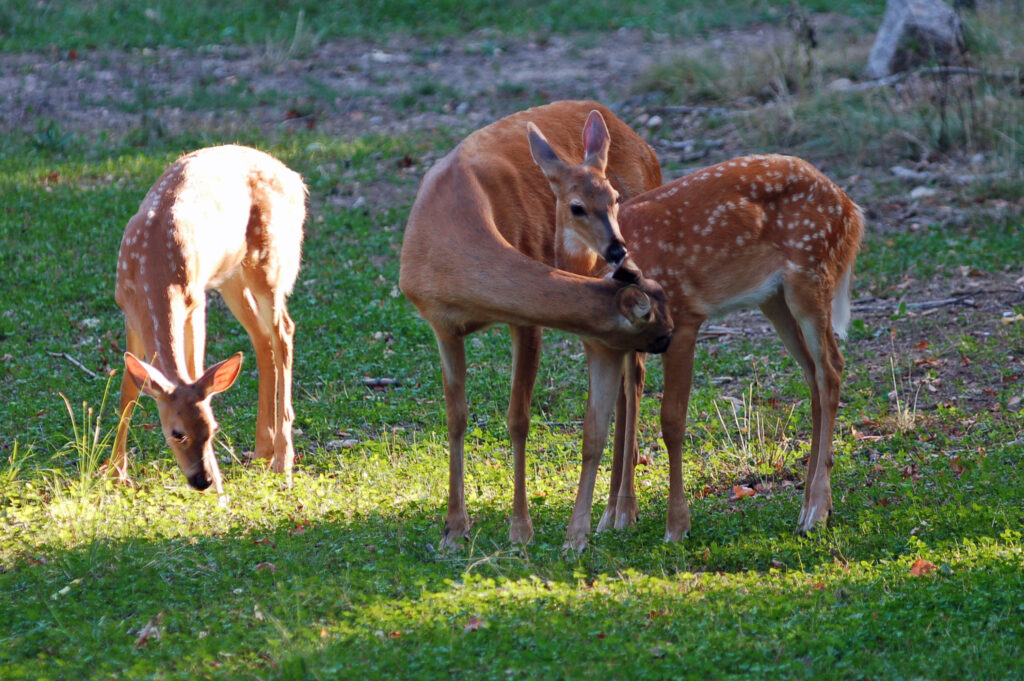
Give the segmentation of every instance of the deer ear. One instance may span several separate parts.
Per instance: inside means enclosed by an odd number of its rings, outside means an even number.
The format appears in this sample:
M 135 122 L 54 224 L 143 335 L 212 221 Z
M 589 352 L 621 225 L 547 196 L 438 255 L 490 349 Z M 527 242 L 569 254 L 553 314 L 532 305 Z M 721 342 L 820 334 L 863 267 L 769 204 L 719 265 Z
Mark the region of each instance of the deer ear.
M 610 134 L 602 115 L 596 110 L 592 110 L 589 115 L 584 126 L 583 137 L 585 152 L 585 164 L 596 168 L 603 174 L 606 170 L 610 145 Z
M 624 316 L 635 326 L 648 323 L 651 317 L 651 300 L 638 286 L 630 285 L 621 289 L 617 295 L 617 301 L 619 312 Z
M 130 352 L 125 352 L 124 357 L 126 372 L 137 386 L 141 392 L 158 400 L 168 399 L 174 389 L 173 384 L 167 379 L 165 375 L 153 366 L 137 358 Z
M 202 394 L 208 396 L 222 392 L 228 389 L 233 385 L 239 374 L 244 356 L 242 352 L 238 352 L 233 356 L 210 367 L 197 382 Z
M 550 180 L 566 165 L 550 145 L 538 127 L 531 120 L 527 125 L 528 138 L 532 158 Z

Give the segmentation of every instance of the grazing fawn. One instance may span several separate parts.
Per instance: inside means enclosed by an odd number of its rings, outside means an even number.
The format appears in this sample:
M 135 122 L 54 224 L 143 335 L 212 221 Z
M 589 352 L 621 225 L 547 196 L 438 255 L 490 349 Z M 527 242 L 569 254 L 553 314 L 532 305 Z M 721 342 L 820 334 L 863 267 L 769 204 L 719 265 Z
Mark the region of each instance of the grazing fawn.
M 639 269 L 664 284 L 675 326 L 673 339 L 663 358 L 665 379 L 661 421 L 669 462 L 670 486 L 666 541 L 679 541 L 690 528 L 690 514 L 682 484 L 681 454 L 697 333 L 705 319 L 737 308 L 758 306 L 772 323 L 786 347 L 802 369 L 811 394 L 812 438 L 803 506 L 797 522 L 804 532 L 826 519 L 832 507 L 830 474 L 833 463 L 833 434 L 844 361 L 832 331 L 843 337 L 850 318 L 849 298 L 853 267 L 865 224 L 860 208 L 840 189 L 807 161 L 782 155 L 756 155 L 734 159 L 691 174 L 633 198 L 618 207 L 618 227 Z M 643 384 L 643 358 L 625 355 L 624 410 L 620 410 L 610 497 L 598 529 L 633 525 L 637 513 L 633 474 L 635 458 L 624 453 L 636 451 L 637 404 Z M 577 223 L 599 224 L 607 221 L 618 192 L 589 165 L 572 166 L 556 158 L 540 165 L 551 181 L 556 198 L 559 234 L 587 229 Z M 585 184 L 591 188 L 585 193 L 571 189 Z
M 507 416 L 514 461 L 513 511 L 509 535 L 512 542 L 529 542 L 533 534 L 525 490 L 525 445 L 530 423 L 530 403 L 540 358 L 541 326 L 561 329 L 584 337 L 590 375 L 590 389 L 584 426 L 583 463 L 575 506 L 567 533 L 567 545 L 583 549 L 589 533 L 594 482 L 621 377 L 622 351 L 662 352 L 669 342 L 672 326 L 660 286 L 642 276 L 629 262 L 613 220 L 564 237 L 584 243 L 616 268 L 611 278 L 595 279 L 557 269 L 556 202 L 531 157 L 527 136 L 529 121 L 546 129 L 559 153 L 599 170 L 614 190 L 632 196 L 661 184 L 660 167 L 652 150 L 620 120 L 595 102 L 563 101 L 513 114 L 473 133 L 433 166 L 424 178 L 408 219 L 401 256 L 400 289 L 433 328 L 440 352 L 449 436 L 449 499 L 441 545 L 446 549 L 468 534 L 471 525 L 465 507 L 463 461 L 467 421 L 465 336 L 493 324 L 509 324 L 513 349 L 511 398 Z M 595 109 L 603 113 L 616 137 L 610 142 L 607 128 L 585 123 Z
M 291 387 L 294 325 L 284 305 L 298 275 L 307 190 L 300 176 L 269 155 L 251 148 L 229 145 L 202 149 L 181 157 L 161 175 L 127 225 L 119 252 L 115 296 L 126 317 L 127 348 L 120 398 L 120 421 L 108 470 L 127 483 L 127 438 L 131 411 L 140 391 L 155 398 L 164 435 L 191 487 L 201 490 L 213 485 L 218 493 L 224 492 L 212 441 L 218 428 L 211 409 L 211 396 L 230 388 L 241 370 L 242 352 L 204 370 L 206 289 L 217 289 L 252 341 L 259 373 L 259 389 L 255 457 L 272 460 L 273 471 L 286 473 L 290 484 L 293 460 Z

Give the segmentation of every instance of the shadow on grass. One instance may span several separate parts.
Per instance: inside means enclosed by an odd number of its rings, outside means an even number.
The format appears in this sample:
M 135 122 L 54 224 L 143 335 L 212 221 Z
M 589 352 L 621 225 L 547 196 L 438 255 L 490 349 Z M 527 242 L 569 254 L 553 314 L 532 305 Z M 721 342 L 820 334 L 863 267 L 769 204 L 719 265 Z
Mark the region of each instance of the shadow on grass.
M 955 556 L 925 579 L 908 578 L 908 566 L 927 545 L 913 541 L 894 554 L 888 541 L 875 544 L 861 530 L 872 525 L 901 536 L 910 520 L 888 507 L 861 509 L 819 537 L 799 539 L 782 520 L 761 523 L 760 513 L 780 517 L 770 505 L 726 517 L 710 516 L 685 544 L 664 546 L 646 517 L 637 531 L 598 536 L 583 555 L 564 554 L 559 547 L 570 505 L 555 502 L 536 507 L 537 542 L 524 550 L 508 547 L 505 508 L 477 503 L 473 540 L 459 552 L 440 556 L 427 546 L 438 536 L 441 509 L 406 503 L 386 512 L 345 519 L 341 510 L 310 520 L 298 514 L 267 519 L 261 527 L 230 527 L 221 536 L 182 530 L 179 537 L 94 538 L 70 549 L 44 542 L 8 566 L 0 578 L 5 603 L 0 623 L 7 677 L 104 678 L 124 672 L 126 677 L 187 678 L 244 675 L 250 678 L 446 678 L 574 678 L 596 672 L 631 678 L 659 678 L 684 663 L 689 675 L 727 668 L 741 674 L 763 669 L 850 673 L 859 668 L 885 673 L 908 644 L 919 648 L 904 661 L 921 674 L 961 672 L 968 678 L 991 666 L 1021 633 L 1019 594 L 1023 586 L 1019 534 L 985 539 L 985 518 L 975 517 L 974 539 L 960 538 Z M 156 634 L 141 633 L 162 612 Z M 946 652 L 951 641 L 963 643 L 955 657 Z

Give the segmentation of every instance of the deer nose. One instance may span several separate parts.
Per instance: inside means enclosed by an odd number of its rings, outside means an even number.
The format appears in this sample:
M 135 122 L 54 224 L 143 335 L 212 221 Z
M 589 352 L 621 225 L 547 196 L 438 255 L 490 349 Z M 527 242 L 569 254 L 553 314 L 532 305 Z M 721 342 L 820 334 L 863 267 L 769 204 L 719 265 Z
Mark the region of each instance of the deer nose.
M 607 263 L 613 266 L 618 266 L 625 258 L 627 252 L 623 243 L 618 240 L 614 240 L 608 247 L 605 254 L 605 259 Z
M 660 354 L 665 352 L 668 348 L 672 339 L 672 333 L 668 333 L 655 339 L 646 351 L 652 354 Z
M 205 471 L 200 470 L 200 471 L 188 477 L 187 479 L 190 486 L 197 490 L 204 490 L 210 486 L 211 482 L 206 475 Z

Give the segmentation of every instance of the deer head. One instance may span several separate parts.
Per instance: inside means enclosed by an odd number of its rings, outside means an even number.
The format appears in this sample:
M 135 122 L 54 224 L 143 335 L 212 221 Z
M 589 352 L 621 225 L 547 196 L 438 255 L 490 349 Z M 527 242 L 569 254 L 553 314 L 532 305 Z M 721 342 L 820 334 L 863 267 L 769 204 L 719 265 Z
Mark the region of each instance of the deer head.
M 591 111 L 584 126 L 583 137 L 585 156 L 583 163 L 578 166 L 568 164 L 555 152 L 537 126 L 531 122 L 527 123 L 531 155 L 548 180 L 556 197 L 556 237 L 559 249 L 572 254 L 579 251 L 581 246 L 590 249 L 614 267 L 622 263 L 627 253 L 618 223 L 618 194 L 605 178 L 610 144 L 610 135 L 604 119 L 598 111 Z
M 244 354 L 240 352 L 227 359 L 212 366 L 195 382 L 176 384 L 155 367 L 126 352 L 124 356 L 126 371 L 142 392 L 156 400 L 163 432 L 179 466 L 194 489 L 203 490 L 215 482 L 220 476 L 213 449 L 213 439 L 218 429 L 211 407 L 211 397 L 231 387 L 239 374 Z

